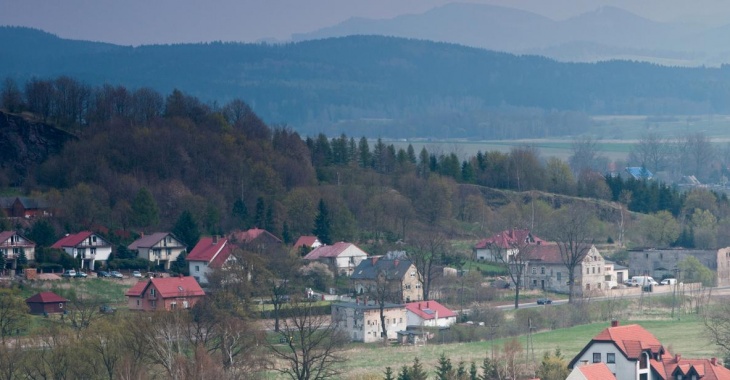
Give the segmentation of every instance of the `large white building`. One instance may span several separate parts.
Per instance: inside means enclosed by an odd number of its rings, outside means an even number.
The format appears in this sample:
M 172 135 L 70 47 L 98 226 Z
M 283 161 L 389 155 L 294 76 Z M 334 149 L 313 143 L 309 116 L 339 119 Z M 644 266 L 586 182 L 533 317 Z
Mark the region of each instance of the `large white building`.
M 332 323 L 335 323 L 339 329 L 343 330 L 352 340 L 367 343 L 382 341 L 382 325 L 380 315 L 380 305 L 372 301 L 362 301 L 358 300 L 356 303 L 338 303 L 332 304 Z M 406 330 L 407 322 L 406 310 L 403 304 L 386 304 L 384 306 L 384 313 L 386 330 L 388 339 L 397 339 L 397 335 L 399 331 Z
M 339 242 L 332 245 L 326 245 L 316 248 L 307 254 L 303 259 L 309 261 L 319 261 L 331 266 L 339 274 L 349 276 L 353 274 L 354 270 L 363 260 L 367 258 L 367 253 L 362 250 L 354 244 L 345 242 Z
M 90 270 L 94 270 L 96 262 L 106 262 L 112 251 L 112 246 L 107 241 L 91 231 L 83 231 L 76 234 L 71 234 L 67 235 L 52 245 L 52 248 L 61 249 L 76 259 L 80 259 L 81 265 L 81 269 L 87 268 Z

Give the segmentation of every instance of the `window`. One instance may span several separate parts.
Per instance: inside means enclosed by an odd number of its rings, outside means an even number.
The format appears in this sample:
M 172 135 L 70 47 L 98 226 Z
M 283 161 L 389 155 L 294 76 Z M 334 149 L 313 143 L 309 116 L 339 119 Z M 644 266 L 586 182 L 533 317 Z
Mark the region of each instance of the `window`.
M 563 272 L 557 272 L 556 277 L 557 277 L 557 281 L 561 281 L 562 273 Z
M 612 364 L 615 363 L 615 353 L 607 353 L 607 358 L 606 363 Z
M 586 274 L 590 274 L 590 268 L 586 268 Z
M 541 267 L 541 274 L 545 274 L 545 267 Z
M 413 271 L 410 273 L 410 277 L 415 277 L 416 273 L 417 272 Z
M 601 362 L 601 358 L 602 354 L 600 353 L 593 353 L 593 363 L 599 363 Z
M 590 284 L 588 284 L 590 283 L 586 284 L 586 290 L 590 290 Z
M 533 275 L 537 274 L 537 268 L 535 267 L 532 268 L 532 273 Z
M 97 248 L 94 247 L 90 248 L 90 253 L 91 255 L 95 255 L 96 253 L 96 249 Z
M 195 267 L 195 272 L 199 272 L 200 268 L 197 264 Z
M 592 269 L 592 273 L 595 274 L 595 269 L 597 268 L 593 267 Z
M 170 305 L 171 310 L 172 310 L 176 309 L 177 305 L 177 304 L 174 300 Z
M 402 318 L 403 317 L 399 318 L 399 323 L 400 323 L 404 322 L 402 320 Z
M 156 291 L 155 288 L 151 288 L 150 291 L 150 295 L 154 297 L 156 295 Z
M 137 306 L 141 305 L 140 304 L 140 300 L 139 299 L 137 300 L 136 301 Z
M 682 374 L 678 372 L 676 375 L 676 380 L 683 380 L 683 376 Z

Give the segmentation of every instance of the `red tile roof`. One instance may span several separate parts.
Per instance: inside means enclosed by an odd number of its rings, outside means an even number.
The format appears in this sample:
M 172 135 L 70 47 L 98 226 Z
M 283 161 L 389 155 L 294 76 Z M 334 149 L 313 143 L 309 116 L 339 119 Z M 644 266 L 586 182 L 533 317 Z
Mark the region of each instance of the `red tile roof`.
M 57 303 L 68 302 L 68 300 L 52 292 L 42 292 L 34 295 L 25 300 L 26 303 Z
M 76 247 L 81 243 L 87 238 L 94 233 L 90 231 L 83 231 L 81 232 L 67 235 L 59 240 L 53 244 L 51 248 L 62 249 L 65 247 Z
M 343 252 L 355 244 L 343 242 L 339 242 L 332 245 L 321 246 L 313 250 L 307 254 L 304 258 L 306 260 L 316 260 L 322 258 L 336 258 Z
M 435 301 L 430 300 L 428 301 L 423 301 L 407 303 L 405 307 L 409 311 L 420 317 L 421 319 L 428 320 L 435 319 L 437 315 L 440 318 L 456 317 L 456 313 Z
M 218 254 L 231 254 L 229 249 L 224 249 L 224 247 L 228 246 L 228 240 L 224 238 L 202 237 L 196 245 L 190 252 L 185 259 L 188 261 L 202 261 L 210 263 L 220 255 Z M 227 259 L 227 255 L 223 260 Z
M 631 325 L 609 327 L 604 330 L 593 338 L 593 341 L 612 342 L 630 359 L 638 359 L 642 351 L 649 350 L 654 353 L 663 351 L 661 344 L 655 336 L 636 323 Z
M 586 380 L 615 380 L 616 378 L 608 367 L 605 363 L 594 363 L 578 367 L 578 370 L 582 373 Z
M 153 285 L 157 291 L 161 298 L 172 298 L 182 296 L 204 296 L 205 293 L 196 280 L 193 277 L 188 276 L 184 277 L 175 277 L 153 278 L 146 281 L 140 281 L 125 293 L 126 296 L 140 296 L 148 286 Z
M 484 249 L 493 244 L 505 249 L 523 245 L 529 238 L 531 244 L 543 244 L 545 241 L 531 234 L 529 230 L 524 229 L 520 230 L 510 229 L 512 230 L 506 230 L 498 233 L 489 238 L 481 240 L 475 245 L 474 249 Z
M 659 373 L 666 379 L 674 378 L 677 371 L 681 372 L 685 378 L 689 378 L 690 371 L 694 370 L 702 380 L 730 380 L 730 370 L 721 365 L 716 359 L 687 359 L 677 355 L 674 356 L 669 355 L 662 357 L 662 363 L 665 371 Z
M 233 240 L 239 243 L 249 243 L 257 239 L 265 234 L 274 239 L 280 241 L 277 237 L 265 230 L 257 228 L 253 228 L 246 231 L 237 231 L 230 234 L 229 237 Z
M 531 260 L 538 260 L 545 263 L 556 263 L 561 264 L 563 263 L 562 256 L 560 251 L 560 247 L 555 243 L 545 243 L 538 245 L 532 245 L 526 248 L 526 256 Z
M 318 239 L 316 236 L 301 236 L 294 245 L 294 249 L 302 246 L 311 247 L 313 246 Z

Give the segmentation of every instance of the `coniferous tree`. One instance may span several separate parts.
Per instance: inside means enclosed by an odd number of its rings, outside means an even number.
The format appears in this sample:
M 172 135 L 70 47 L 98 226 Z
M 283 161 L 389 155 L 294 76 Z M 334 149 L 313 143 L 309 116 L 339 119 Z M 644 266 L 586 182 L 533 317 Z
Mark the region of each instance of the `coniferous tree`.
M 470 365 L 469 372 L 469 380 L 479 380 L 479 377 L 477 367 L 475 363 L 475 362 L 472 361 Z
M 467 378 L 467 372 L 464 361 L 460 361 L 457 368 L 456 373 L 456 379 L 459 380 L 466 380 Z
M 5 256 L 6 255 L 0 254 L 0 272 L 4 272 L 5 268 L 7 264 Z
M 438 360 L 438 365 L 436 369 L 437 378 L 440 380 L 448 380 L 452 379 L 454 374 L 453 371 L 453 367 L 451 363 L 450 359 L 446 358 L 443 351 Z
M 46 219 L 42 219 L 35 222 L 31 228 L 30 232 L 28 233 L 28 237 L 40 247 L 49 247 L 55 243 L 56 239 L 56 232 L 53 226 Z
M 398 376 L 398 380 L 411 380 L 409 368 L 405 365 L 401 368 L 401 370 Z
M 24 249 L 21 249 L 19 255 L 17 259 L 17 267 L 20 269 L 24 269 L 28 262 L 28 260 Z
M 328 209 L 323 199 L 320 199 L 318 207 L 318 213 L 315 220 L 315 228 L 313 232 L 318 238 L 322 243 L 327 245 L 332 244 L 331 231 L 331 221 Z
M 288 245 L 292 242 L 292 238 L 291 233 L 289 226 L 287 222 L 283 222 L 282 233 L 282 239 L 284 243 Z
M 384 380 L 395 380 L 394 375 L 392 368 L 388 366 L 385 371 L 384 376 L 385 374 Z
M 240 223 L 242 228 L 247 228 L 246 223 L 248 219 L 248 210 L 243 200 L 239 198 L 233 203 L 232 213 L 237 222 Z
M 188 247 L 188 251 L 192 249 L 198 241 L 200 237 L 200 233 L 198 225 L 190 211 L 186 210 L 179 217 L 174 226 L 172 232 L 178 238 Z
M 143 187 L 140 189 L 135 197 L 131 206 L 133 213 L 133 219 L 136 226 L 141 228 L 152 227 L 159 223 L 159 211 L 156 203 L 150 191 Z
M 414 362 L 409 371 L 409 380 L 427 380 L 428 376 L 421 363 L 417 356 L 414 360 Z
M 257 198 L 255 213 L 254 222 L 254 227 L 261 228 L 265 227 L 265 222 L 266 212 L 265 203 L 263 197 Z

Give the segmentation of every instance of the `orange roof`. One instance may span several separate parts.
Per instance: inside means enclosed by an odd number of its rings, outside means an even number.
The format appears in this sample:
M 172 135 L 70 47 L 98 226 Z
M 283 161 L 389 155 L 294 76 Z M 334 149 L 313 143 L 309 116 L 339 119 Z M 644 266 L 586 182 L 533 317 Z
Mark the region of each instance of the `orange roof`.
M 662 362 L 665 372 L 660 374 L 666 379 L 675 378 L 676 372 L 680 372 L 685 378 L 689 378 L 690 372 L 697 372 L 697 377 L 703 380 L 730 380 L 730 370 L 721 365 L 721 363 L 715 359 L 687 359 L 679 355 L 673 356 L 669 355 L 662 358 Z
M 143 292 L 149 282 L 150 281 L 138 281 L 136 284 L 125 293 L 125 296 L 140 296 Z
M 177 277 L 153 278 L 146 281 L 140 281 L 124 294 L 127 296 L 138 296 L 142 295 L 148 286 L 153 285 L 162 298 L 170 298 L 182 296 L 204 296 L 205 293 L 198 283 L 193 277 L 188 276 L 184 277 L 181 276 Z
M 557 243 L 542 243 L 544 244 L 533 245 L 529 246 L 529 251 L 526 252 L 526 255 L 529 260 L 538 260 L 545 263 L 556 263 L 563 264 L 563 261 L 561 253 L 560 248 Z
M 199 241 L 186 257 L 186 261 L 203 261 L 209 263 L 221 253 L 223 249 L 227 244 L 228 240 L 224 238 L 202 237 Z
M 581 366 L 576 368 L 582 373 L 586 380 L 615 380 L 616 378 L 606 364 L 601 362 L 602 363 L 595 363 Z
M 609 327 L 604 330 L 593 338 L 593 341 L 613 342 L 624 354 L 627 358 L 634 359 L 638 359 L 642 351 L 649 350 L 654 353 L 663 351 L 661 344 L 655 336 L 636 323 L 631 325 Z
M 294 249 L 302 246 L 311 247 L 317 242 L 318 238 L 315 236 L 301 236 L 294 245 Z
M 438 318 L 447 318 L 457 316 L 454 312 L 437 302 L 432 300 L 427 301 L 423 301 L 407 303 L 405 308 L 409 311 L 417 315 L 422 319 L 427 320 L 435 319 L 438 315 Z
M 246 231 L 237 231 L 230 234 L 229 237 L 235 242 L 244 244 L 249 243 L 259 238 L 260 236 L 265 234 L 278 241 L 281 241 L 277 237 L 267 231 L 263 229 L 253 228 Z
M 515 230 L 514 228 L 510 230 L 506 230 L 498 233 L 489 238 L 481 240 L 475 245 L 475 249 L 483 249 L 492 244 L 496 245 L 504 249 L 522 245 L 529 240 L 529 244 L 541 244 L 545 241 L 531 234 L 530 230 L 524 229 Z

